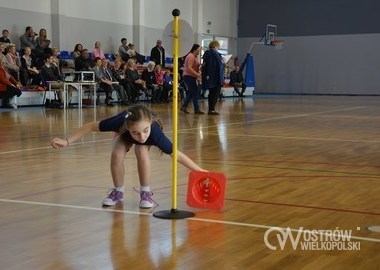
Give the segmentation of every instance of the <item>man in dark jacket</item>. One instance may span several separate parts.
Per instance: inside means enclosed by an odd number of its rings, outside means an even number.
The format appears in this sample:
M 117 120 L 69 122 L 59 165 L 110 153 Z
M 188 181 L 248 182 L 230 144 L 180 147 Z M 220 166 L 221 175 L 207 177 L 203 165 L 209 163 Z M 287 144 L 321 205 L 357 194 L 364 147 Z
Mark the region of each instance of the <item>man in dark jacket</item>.
M 209 108 L 208 113 L 210 115 L 219 115 L 219 113 L 215 111 L 215 106 L 217 102 L 221 92 L 221 88 L 224 83 L 224 68 L 225 66 L 222 58 L 218 51 L 220 45 L 218 41 L 214 40 L 209 43 L 209 50 L 206 51 L 203 56 L 202 77 L 202 85 L 204 90 L 209 89 L 208 104 Z
M 91 59 L 89 59 L 89 53 L 87 49 L 83 49 L 80 56 L 78 56 L 75 60 L 75 70 L 78 71 L 91 71 L 92 63 Z
M 230 80 L 229 84 L 234 87 L 235 92 L 241 97 L 244 97 L 244 93 L 246 89 L 246 85 L 243 77 L 242 72 L 240 72 L 240 68 L 237 64 L 232 72 L 231 70 L 230 76 Z M 242 89 L 240 93 L 239 88 L 241 88 Z
M 157 39 L 156 46 L 151 49 L 150 60 L 150 61 L 154 61 L 156 65 L 161 65 L 164 69 L 165 65 L 165 50 L 162 46 L 162 41 Z

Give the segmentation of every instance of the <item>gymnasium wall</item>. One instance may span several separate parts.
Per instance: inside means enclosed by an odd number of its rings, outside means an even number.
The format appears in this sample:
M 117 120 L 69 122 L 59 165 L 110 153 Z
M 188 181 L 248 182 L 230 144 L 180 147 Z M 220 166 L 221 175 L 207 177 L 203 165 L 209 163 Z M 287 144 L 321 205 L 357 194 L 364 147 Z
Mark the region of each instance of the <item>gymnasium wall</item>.
M 270 47 L 256 46 L 253 51 L 255 62 L 256 87 L 259 92 L 272 93 L 332 94 L 380 94 L 380 66 L 378 45 L 380 41 L 380 24 L 376 23 L 377 14 L 380 9 L 380 2 L 375 0 L 356 1 L 352 0 L 310 0 L 306 1 L 298 0 L 239 0 L 238 40 L 238 54 L 240 59 L 244 58 L 252 42 L 258 41 L 263 34 L 267 23 L 278 25 L 279 39 L 285 41 L 282 51 Z
M 237 0 L 191 0 L 187 1 L 167 0 L 114 0 L 110 1 L 98 0 L 35 0 L 31 1 L 19 0 L 1 0 L 0 5 L 0 29 L 7 28 L 11 33 L 11 40 L 19 46 L 19 36 L 24 33 L 25 26 L 30 25 L 37 31 L 41 28 L 46 28 L 49 36 L 52 40 L 52 45 L 58 47 L 62 50 L 72 50 L 76 42 L 81 42 L 87 49 L 93 49 L 96 40 L 101 41 L 104 51 L 111 53 L 116 51 L 120 43 L 120 37 L 126 37 L 136 45 L 137 50 L 143 54 L 149 54 L 157 39 L 161 39 L 165 26 L 173 19 L 171 12 L 175 7 L 181 10 L 180 18 L 186 20 L 192 26 L 195 33 L 194 42 L 200 42 L 201 34 L 206 32 L 207 20 L 212 20 L 213 24 L 212 34 L 228 37 L 236 43 L 237 30 L 236 32 Z M 237 47 L 232 44 L 235 52 Z M 219 6 L 229 7 L 224 9 Z

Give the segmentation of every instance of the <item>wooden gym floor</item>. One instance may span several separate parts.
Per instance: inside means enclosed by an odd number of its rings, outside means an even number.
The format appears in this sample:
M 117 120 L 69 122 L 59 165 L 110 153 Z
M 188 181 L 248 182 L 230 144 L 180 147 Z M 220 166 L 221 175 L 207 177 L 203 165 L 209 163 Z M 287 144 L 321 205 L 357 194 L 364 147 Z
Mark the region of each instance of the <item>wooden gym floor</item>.
M 0 111 L 0 270 L 31 269 L 272 269 L 380 269 L 380 233 L 368 231 L 367 226 L 380 225 L 380 120 L 379 97 L 293 96 L 262 96 L 255 99 L 227 99 L 219 104 L 220 116 L 179 115 L 179 148 L 208 170 L 226 173 L 227 186 L 224 210 L 220 212 L 189 208 L 186 204 L 187 181 L 188 171 L 179 165 L 178 209 L 195 211 L 196 218 L 172 221 L 153 218 L 152 212 L 171 208 L 171 162 L 168 156 L 161 157 L 157 150 L 152 149 L 153 175 L 151 186 L 159 206 L 153 210 L 143 211 L 138 208 L 139 197 L 132 187 L 138 188 L 138 182 L 135 158 L 131 152 L 126 158 L 126 200 L 122 206 L 102 209 L 100 204 L 111 184 L 109 167 L 112 133 L 90 134 L 74 145 L 59 151 L 53 150 L 48 144 L 52 137 L 65 135 L 85 122 L 102 119 L 125 109 L 125 107 L 62 110 L 34 108 L 24 108 L 14 111 Z M 268 241 L 278 249 L 273 251 L 264 244 L 264 235 L 271 226 L 293 229 L 294 238 L 300 228 L 311 230 L 352 230 L 351 241 L 360 243 L 360 250 L 301 250 L 300 244 L 294 249 L 289 241 L 281 251 L 275 233 L 270 234 Z M 171 105 L 153 105 L 152 109 L 158 113 L 170 138 L 171 136 Z M 205 109 L 206 101 L 200 104 Z

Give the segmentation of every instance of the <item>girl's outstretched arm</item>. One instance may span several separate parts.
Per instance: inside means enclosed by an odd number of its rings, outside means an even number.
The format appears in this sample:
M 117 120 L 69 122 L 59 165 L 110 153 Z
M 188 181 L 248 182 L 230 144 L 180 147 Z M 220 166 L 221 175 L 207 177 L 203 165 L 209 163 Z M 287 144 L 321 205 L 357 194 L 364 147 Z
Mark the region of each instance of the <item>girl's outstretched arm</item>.
M 54 138 L 50 143 L 53 147 L 53 148 L 57 149 L 68 145 L 74 142 L 90 132 L 99 132 L 99 122 L 91 122 L 93 123 L 88 123 L 84 125 L 80 128 L 76 130 L 66 138 L 64 139 L 58 138 Z
M 188 157 L 186 155 L 179 151 L 177 151 L 178 162 L 189 169 L 189 170 L 194 171 L 202 171 L 206 172 L 206 170 L 205 170 L 200 167 L 193 161 Z

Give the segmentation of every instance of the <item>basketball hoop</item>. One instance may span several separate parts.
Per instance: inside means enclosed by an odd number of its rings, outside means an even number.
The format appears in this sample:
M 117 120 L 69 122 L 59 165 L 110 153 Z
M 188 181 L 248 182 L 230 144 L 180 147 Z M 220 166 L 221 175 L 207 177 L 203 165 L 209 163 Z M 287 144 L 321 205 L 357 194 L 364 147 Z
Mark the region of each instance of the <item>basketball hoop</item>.
M 274 40 L 270 42 L 270 45 L 275 47 L 275 49 L 282 49 L 284 42 L 284 40 Z

